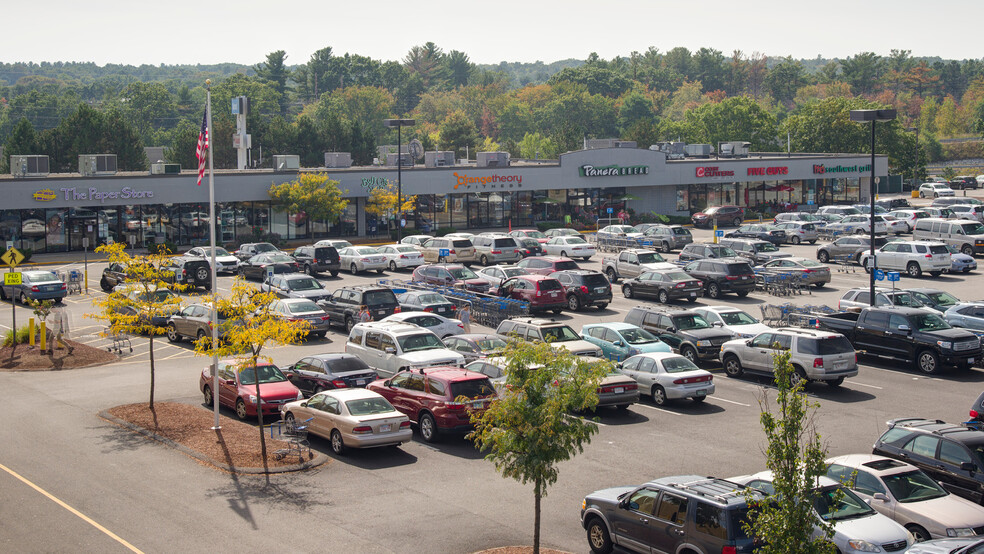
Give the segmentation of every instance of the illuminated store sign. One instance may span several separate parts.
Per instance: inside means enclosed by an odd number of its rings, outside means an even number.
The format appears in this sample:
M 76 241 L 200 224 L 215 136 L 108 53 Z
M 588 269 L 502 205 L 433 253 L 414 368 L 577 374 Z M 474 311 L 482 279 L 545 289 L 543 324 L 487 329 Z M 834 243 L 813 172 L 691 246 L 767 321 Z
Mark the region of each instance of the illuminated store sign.
M 871 164 L 865 165 L 841 166 L 842 165 L 834 166 L 827 166 L 823 164 L 813 164 L 813 174 L 849 173 L 870 173 L 871 169 Z
M 584 165 L 579 168 L 580 176 L 585 177 L 623 176 L 632 175 L 645 175 L 649 173 L 649 166 L 644 165 L 630 166 L 623 166 L 613 165 L 598 167 L 591 165 Z
M 492 175 L 477 177 L 473 177 L 466 174 L 460 174 L 454 171 L 453 174 L 456 178 L 456 184 L 452 187 L 457 190 L 461 185 L 468 189 L 473 185 L 480 185 L 484 188 L 495 188 L 497 187 L 504 188 L 507 182 L 511 188 L 514 184 L 517 186 L 522 186 L 522 175 Z
M 115 191 L 100 191 L 93 187 L 86 189 L 80 189 L 76 187 L 62 187 L 60 189 L 64 195 L 64 201 L 98 201 L 103 204 L 108 200 L 121 200 L 143 198 L 154 198 L 154 191 L 144 190 L 136 190 L 129 187 L 123 187 L 119 190 Z
M 696 167 L 696 177 L 700 178 L 721 177 L 734 177 L 734 170 L 721 170 L 716 166 L 711 166 L 709 167 Z
M 374 189 L 387 187 L 390 183 L 389 179 L 378 177 L 371 177 L 367 178 L 363 178 L 361 181 L 361 185 L 366 191 L 370 192 L 374 190 Z
M 778 166 L 776 167 L 763 167 L 747 168 L 747 175 L 752 176 L 763 176 L 788 175 L 788 167 L 782 166 Z

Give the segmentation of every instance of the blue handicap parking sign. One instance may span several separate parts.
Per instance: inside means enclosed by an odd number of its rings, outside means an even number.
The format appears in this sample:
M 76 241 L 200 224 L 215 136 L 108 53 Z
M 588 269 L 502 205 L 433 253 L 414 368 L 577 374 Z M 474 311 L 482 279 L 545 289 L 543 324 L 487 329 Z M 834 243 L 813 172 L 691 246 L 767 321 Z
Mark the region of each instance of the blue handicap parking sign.
M 715 231 L 715 236 L 719 237 L 723 237 L 724 235 L 724 231 L 722 230 L 719 230 Z
M 874 278 L 879 281 L 881 281 L 885 279 L 885 273 L 884 271 L 880 269 L 876 269 L 874 272 Z
M 449 256 L 449 249 L 439 249 L 439 256 L 445 257 Z
M 898 272 L 887 272 L 887 280 L 891 282 L 895 282 L 900 281 L 900 273 Z
M 613 208 L 609 207 L 608 209 L 607 207 L 607 212 L 608 214 L 612 214 L 613 212 Z

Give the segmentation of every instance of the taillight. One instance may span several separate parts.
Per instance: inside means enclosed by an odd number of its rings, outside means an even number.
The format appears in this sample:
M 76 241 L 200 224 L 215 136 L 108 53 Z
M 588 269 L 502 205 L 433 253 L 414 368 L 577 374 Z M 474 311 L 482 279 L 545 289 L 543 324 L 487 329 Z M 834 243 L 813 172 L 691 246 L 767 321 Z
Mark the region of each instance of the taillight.
M 399 313 L 401 312 L 401 308 L 400 307 L 396 307 L 394 310 L 394 313 Z
M 361 261 L 365 263 L 370 262 L 370 259 L 368 258 L 361 258 L 360 262 Z
M 400 429 L 406 429 L 410 428 L 411 425 L 409 421 L 402 421 L 400 425 Z
M 930 259 L 933 257 L 932 254 L 927 254 L 926 253 L 925 258 Z
M 430 307 L 426 307 L 422 310 L 425 312 L 433 312 L 434 310 L 434 309 Z
M 39 292 L 40 290 L 38 286 L 36 285 L 35 285 L 31 287 L 31 290 L 34 292 Z
M 813 367 L 816 368 L 824 368 L 823 359 L 818 357 L 814 359 L 813 363 Z
M 673 288 L 682 288 L 686 287 L 688 283 L 686 282 L 682 282 L 678 284 Z
M 580 291 L 585 294 L 588 294 L 589 292 L 588 287 L 583 285 L 580 287 Z
M 63 283 L 60 288 L 62 289 L 60 290 L 65 290 L 67 289 L 67 285 Z
M 182 269 L 182 273 L 183 275 L 187 275 L 187 271 L 186 269 Z
M 449 254 L 456 254 L 456 251 L 454 249 L 450 249 L 452 250 L 449 250 Z
M 723 548 L 722 546 L 721 554 L 737 554 L 737 552 L 736 547 L 732 546 L 724 546 Z
M 540 297 L 541 295 L 541 290 L 538 288 L 535 294 L 536 297 Z
M 678 385 L 705 382 L 712 380 L 710 376 L 700 376 L 698 377 L 693 377 L 677 379 L 672 382 Z
M 503 252 L 500 250 L 491 250 L 490 253 L 493 254 L 500 254 Z
M 736 280 L 740 277 L 739 276 L 729 275 L 724 277 L 726 278 L 725 279 L 730 281 L 731 280 Z
M 373 429 L 369 426 L 357 426 L 352 429 L 352 434 L 371 434 Z
M 409 257 L 405 255 L 401 254 L 400 257 L 400 259 L 409 259 Z
M 321 316 L 321 320 L 323 321 L 327 321 L 330 319 L 330 315 L 326 314 L 327 315 Z
M 453 411 L 462 411 L 466 408 L 465 404 L 456 402 L 449 402 L 445 404 L 446 409 Z
M 332 380 L 332 385 L 337 388 L 345 388 L 347 387 L 346 383 L 342 380 L 335 379 L 337 380 Z

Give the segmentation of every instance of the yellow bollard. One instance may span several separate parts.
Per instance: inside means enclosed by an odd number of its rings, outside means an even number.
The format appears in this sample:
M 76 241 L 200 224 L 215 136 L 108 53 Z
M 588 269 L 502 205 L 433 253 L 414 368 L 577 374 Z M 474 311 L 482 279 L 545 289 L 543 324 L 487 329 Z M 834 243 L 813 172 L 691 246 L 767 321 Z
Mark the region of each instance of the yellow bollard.
M 29 345 L 33 347 L 35 344 L 35 320 L 33 317 L 29 319 Z
M 716 244 L 718 243 L 717 228 L 716 219 L 713 227 L 714 235 L 713 239 L 713 243 Z
M 40 347 L 41 351 L 47 351 L 46 344 L 46 324 L 43 320 L 40 325 Z

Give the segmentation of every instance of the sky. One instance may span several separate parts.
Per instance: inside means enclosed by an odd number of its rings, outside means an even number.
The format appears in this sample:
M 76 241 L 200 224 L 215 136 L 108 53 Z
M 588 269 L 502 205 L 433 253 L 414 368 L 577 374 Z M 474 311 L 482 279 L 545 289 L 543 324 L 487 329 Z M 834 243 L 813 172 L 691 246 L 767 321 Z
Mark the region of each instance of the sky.
M 461 50 L 475 63 L 555 61 L 568 58 L 583 59 L 593 52 L 606 59 L 655 48 L 663 52 L 678 46 L 717 49 L 729 57 L 733 51 L 799 58 L 844 58 L 868 50 L 887 57 L 891 49 L 911 50 L 913 56 L 934 56 L 957 60 L 984 57 L 974 31 L 984 15 L 982 0 L 893 0 L 760 1 L 752 0 L 633 0 L 426 1 L 388 0 L 353 2 L 299 0 L 218 2 L 211 0 L 151 2 L 140 0 L 42 0 L 37 3 L 14 0 L 2 8 L 4 23 L 0 39 L 0 62 L 69 61 L 130 64 L 167 64 L 260 63 L 270 51 L 285 50 L 289 65 L 306 63 L 313 52 L 330 45 L 337 56 L 347 52 L 384 60 L 401 60 L 412 46 L 431 41 L 445 51 Z

